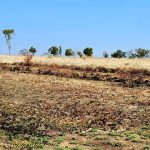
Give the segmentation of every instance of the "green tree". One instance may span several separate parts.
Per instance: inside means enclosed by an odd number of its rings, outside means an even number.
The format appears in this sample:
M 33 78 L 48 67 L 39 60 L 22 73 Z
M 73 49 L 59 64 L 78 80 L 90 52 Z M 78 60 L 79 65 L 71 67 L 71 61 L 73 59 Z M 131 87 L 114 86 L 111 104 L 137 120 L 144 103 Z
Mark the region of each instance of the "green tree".
M 60 48 L 59 48 L 55 46 L 51 46 L 53 47 L 49 48 L 48 53 L 54 56 L 58 55 L 60 52 Z
M 93 54 L 93 49 L 88 47 L 89 48 L 85 48 L 83 51 L 83 52 L 86 56 L 91 57 Z
M 6 29 L 2 31 L 5 37 L 7 45 L 8 45 L 9 52 L 9 56 L 11 54 L 10 50 L 11 52 L 11 43 L 12 35 L 14 34 L 14 30 L 12 29 Z
M 29 49 L 29 52 L 33 54 L 33 55 L 37 52 L 36 48 L 32 47 Z
M 115 51 L 111 56 L 114 58 L 125 58 L 126 56 L 126 52 L 123 52 L 123 51 L 119 49 L 120 50 Z
M 136 49 L 135 50 L 136 56 L 139 58 L 149 57 L 150 51 L 146 49 L 140 48 Z
M 75 54 L 75 52 L 71 49 L 67 49 L 65 52 L 65 56 L 74 56 Z

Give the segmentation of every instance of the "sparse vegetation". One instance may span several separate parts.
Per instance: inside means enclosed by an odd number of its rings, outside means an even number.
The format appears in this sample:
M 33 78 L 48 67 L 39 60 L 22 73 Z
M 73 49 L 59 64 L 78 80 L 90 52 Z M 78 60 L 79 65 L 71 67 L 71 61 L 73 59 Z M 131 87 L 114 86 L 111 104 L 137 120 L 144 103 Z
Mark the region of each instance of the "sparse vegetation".
M 1 71 L 0 76 L 0 123 L 1 127 L 0 132 L 1 145 L 6 145 L 7 149 L 11 146 L 12 148 L 17 149 L 66 149 L 70 150 L 75 149 L 89 149 L 110 148 L 115 149 L 119 148 L 126 150 L 130 147 L 141 149 L 147 148 L 150 140 L 149 134 L 149 89 L 149 69 L 136 69 L 112 68 L 100 66 L 90 66 L 50 64 L 37 64 L 34 57 L 21 62 L 10 64 L 1 63 L 0 68 Z M 132 75 L 132 82 L 134 86 L 130 88 L 127 83 L 129 82 L 128 73 L 129 70 Z M 24 69 L 31 63 L 29 72 Z M 22 56 L 22 58 L 26 58 L 27 56 Z M 82 61 L 82 59 L 77 59 L 78 61 Z M 141 76 L 142 80 L 138 81 Z M 75 58 L 70 58 L 75 60 Z

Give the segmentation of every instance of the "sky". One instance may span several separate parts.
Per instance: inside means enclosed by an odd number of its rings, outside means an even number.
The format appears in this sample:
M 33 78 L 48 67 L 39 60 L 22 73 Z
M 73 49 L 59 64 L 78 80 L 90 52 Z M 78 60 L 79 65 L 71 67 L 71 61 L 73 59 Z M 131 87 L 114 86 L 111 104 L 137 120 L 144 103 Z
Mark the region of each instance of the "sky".
M 6 44 L 5 38 L 2 32 L 5 29 L 14 29 L 15 33 L 12 38 L 12 54 L 18 54 L 18 50 L 19 51 L 23 49 L 28 49 L 32 46 L 38 50 L 37 55 L 42 55 L 45 51 L 46 53 L 51 46 L 61 46 L 64 52 L 67 48 L 71 48 L 76 51 L 81 51 L 87 47 L 92 47 L 94 51 L 94 55 L 97 57 L 101 56 L 104 51 L 111 53 L 116 50 L 119 49 L 126 51 L 137 48 L 143 48 L 150 49 L 150 0 L 1 0 L 0 5 L 0 54 L 8 54 L 8 48 Z

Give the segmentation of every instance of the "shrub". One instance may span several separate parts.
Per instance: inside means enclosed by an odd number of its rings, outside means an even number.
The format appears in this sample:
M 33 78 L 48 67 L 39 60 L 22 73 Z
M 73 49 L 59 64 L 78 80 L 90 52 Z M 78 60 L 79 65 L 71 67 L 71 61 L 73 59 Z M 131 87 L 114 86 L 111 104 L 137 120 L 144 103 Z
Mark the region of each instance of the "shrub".
M 65 56 L 74 56 L 75 54 L 75 52 L 71 49 L 67 49 L 65 53 Z
M 54 56 L 59 55 L 57 54 L 61 54 L 61 47 L 57 48 L 59 47 L 53 46 L 50 48 L 49 47 L 48 53 Z
M 32 55 L 26 55 L 24 59 L 24 62 L 26 66 L 29 66 L 33 63 L 31 61 L 33 57 Z
M 91 57 L 93 54 L 93 49 L 91 48 L 85 48 L 83 51 L 83 52 L 86 56 Z
M 24 60 L 24 64 L 26 67 L 26 71 L 29 73 L 31 69 L 30 69 L 32 65 L 32 61 L 33 55 L 31 53 L 27 53 L 25 56 Z
M 109 55 L 105 50 L 103 53 L 103 57 L 106 58 L 110 57 L 109 56 Z
M 116 58 L 125 58 L 126 56 L 126 52 L 123 52 L 123 51 L 119 49 L 120 50 L 118 50 L 111 55 L 111 57 Z

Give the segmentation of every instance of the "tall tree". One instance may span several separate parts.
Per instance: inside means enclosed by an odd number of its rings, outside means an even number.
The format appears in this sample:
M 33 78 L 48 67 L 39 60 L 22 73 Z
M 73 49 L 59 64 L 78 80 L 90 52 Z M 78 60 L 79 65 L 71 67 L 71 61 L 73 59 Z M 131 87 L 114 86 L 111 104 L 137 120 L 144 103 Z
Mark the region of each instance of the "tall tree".
M 8 45 L 9 52 L 9 56 L 11 52 L 10 53 L 11 49 L 11 43 L 12 35 L 14 34 L 14 30 L 12 29 L 6 29 L 2 31 L 5 37 L 7 45 Z

